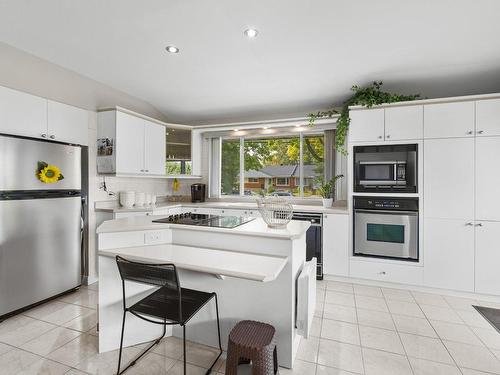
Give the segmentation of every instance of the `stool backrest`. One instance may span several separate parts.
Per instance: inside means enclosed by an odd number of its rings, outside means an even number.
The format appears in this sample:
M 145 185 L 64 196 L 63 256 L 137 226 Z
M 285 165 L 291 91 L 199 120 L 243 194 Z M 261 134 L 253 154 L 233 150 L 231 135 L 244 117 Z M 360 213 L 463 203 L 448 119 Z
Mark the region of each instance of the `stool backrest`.
M 119 256 L 116 256 L 116 260 L 122 280 L 127 280 L 154 286 L 163 287 L 168 287 L 172 289 L 177 290 L 179 286 L 179 281 L 176 268 L 174 264 L 153 264 L 131 261 Z
M 126 308 L 125 291 L 125 281 L 130 281 L 163 288 L 167 288 L 175 292 L 179 301 L 182 300 L 180 283 L 176 267 L 174 264 L 153 264 L 131 261 L 119 256 L 116 256 L 116 260 L 122 281 L 123 293 L 123 302 L 124 308 Z M 179 312 L 179 316 L 182 316 L 182 304 L 178 302 Z

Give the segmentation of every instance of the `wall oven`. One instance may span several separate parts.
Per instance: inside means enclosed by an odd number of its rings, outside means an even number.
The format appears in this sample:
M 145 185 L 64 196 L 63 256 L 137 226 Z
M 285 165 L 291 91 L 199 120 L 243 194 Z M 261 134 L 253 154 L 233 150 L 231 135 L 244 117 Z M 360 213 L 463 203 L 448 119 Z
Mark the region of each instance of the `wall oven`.
M 417 193 L 417 144 L 405 144 L 401 145 L 354 146 L 354 192 Z
M 385 258 L 417 262 L 419 258 L 419 227 L 418 198 L 402 198 L 354 197 L 354 221 L 353 256 L 360 256 Z

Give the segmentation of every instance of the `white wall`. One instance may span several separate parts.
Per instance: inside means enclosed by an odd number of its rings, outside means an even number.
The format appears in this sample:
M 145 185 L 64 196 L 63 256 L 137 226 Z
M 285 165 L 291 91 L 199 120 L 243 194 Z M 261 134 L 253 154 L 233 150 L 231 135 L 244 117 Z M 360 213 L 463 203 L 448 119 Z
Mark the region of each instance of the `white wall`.
M 149 103 L 86 77 L 3 43 L 0 43 L 0 85 L 8 87 L 85 109 L 94 111 L 101 108 L 120 106 L 166 122 L 165 116 Z

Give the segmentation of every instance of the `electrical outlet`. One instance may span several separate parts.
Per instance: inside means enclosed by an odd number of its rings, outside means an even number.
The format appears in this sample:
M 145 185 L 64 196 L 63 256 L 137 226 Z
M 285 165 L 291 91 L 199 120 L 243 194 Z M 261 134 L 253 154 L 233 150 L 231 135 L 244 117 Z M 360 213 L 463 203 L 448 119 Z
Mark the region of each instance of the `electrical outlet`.
M 164 243 L 165 241 L 165 236 L 164 231 L 159 230 L 157 231 L 147 231 L 145 234 L 144 242 L 146 245 L 159 244 Z

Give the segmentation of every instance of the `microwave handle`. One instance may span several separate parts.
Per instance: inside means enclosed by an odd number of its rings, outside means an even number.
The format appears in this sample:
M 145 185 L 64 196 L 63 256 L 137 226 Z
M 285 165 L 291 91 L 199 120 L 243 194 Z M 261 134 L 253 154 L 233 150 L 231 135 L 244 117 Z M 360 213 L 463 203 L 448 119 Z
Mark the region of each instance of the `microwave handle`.
M 412 216 L 418 216 L 418 212 L 414 211 L 407 211 L 387 210 L 376 210 L 358 209 L 354 209 L 355 213 L 361 213 L 386 214 L 391 214 L 398 215 L 402 214 Z

